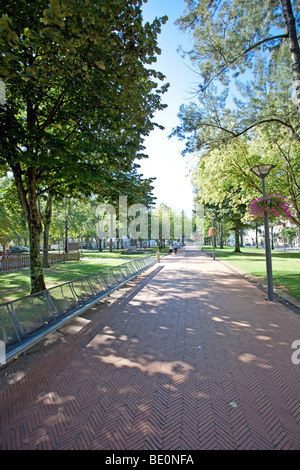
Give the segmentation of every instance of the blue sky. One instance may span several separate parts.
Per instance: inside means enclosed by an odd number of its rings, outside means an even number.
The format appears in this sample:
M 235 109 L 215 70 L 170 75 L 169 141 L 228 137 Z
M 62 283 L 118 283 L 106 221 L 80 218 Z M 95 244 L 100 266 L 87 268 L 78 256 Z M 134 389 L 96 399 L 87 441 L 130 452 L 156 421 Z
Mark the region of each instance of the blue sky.
M 191 99 L 191 92 L 197 84 L 197 75 L 189 69 L 186 63 L 177 51 L 179 45 L 189 48 L 193 47 L 189 35 L 180 33 L 174 23 L 184 11 L 186 6 L 184 0 L 149 0 L 143 7 L 143 16 L 145 21 L 152 22 L 155 18 L 167 15 L 169 19 L 166 24 L 162 26 L 162 31 L 158 38 L 158 45 L 162 51 L 156 63 L 151 66 L 166 75 L 166 82 L 170 83 L 169 91 L 163 95 L 163 100 L 168 106 L 165 110 L 157 112 L 154 120 L 165 127 L 164 131 L 155 128 L 145 140 L 145 153 L 150 157 L 144 160 L 140 160 L 141 172 L 145 177 L 156 177 L 154 194 L 157 198 L 158 203 L 162 202 L 174 209 L 179 211 L 184 210 L 190 214 L 193 207 L 193 200 L 192 187 L 189 176 L 187 178 L 189 157 L 184 157 L 180 154 L 184 148 L 184 143 L 176 138 L 168 138 L 172 130 L 179 122 L 177 115 L 181 104 L 187 104 Z

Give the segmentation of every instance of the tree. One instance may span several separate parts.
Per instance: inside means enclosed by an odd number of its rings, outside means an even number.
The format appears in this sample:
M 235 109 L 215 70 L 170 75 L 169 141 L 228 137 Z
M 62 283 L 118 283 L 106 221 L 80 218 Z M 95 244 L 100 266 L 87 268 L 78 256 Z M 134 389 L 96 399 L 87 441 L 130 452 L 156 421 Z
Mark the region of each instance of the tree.
M 197 92 L 199 103 L 181 107 L 179 116 L 181 123 L 172 134 L 187 139 L 186 152 L 198 151 L 203 149 L 214 148 L 261 126 L 269 127 L 276 125 L 289 130 L 291 136 L 299 141 L 300 106 L 300 53 L 295 20 L 299 20 L 299 3 L 288 0 L 269 0 L 262 2 L 255 0 L 224 0 L 216 1 L 212 0 L 196 1 L 187 0 L 188 10 L 177 22 L 181 30 L 193 32 L 194 46 L 192 50 L 183 54 L 189 56 L 198 73 L 200 82 Z M 237 98 L 228 94 L 234 78 Z M 295 86 L 295 95 L 291 94 Z
M 83 192 L 90 192 L 93 185 L 107 180 L 100 171 L 121 168 L 126 171 L 142 148 L 143 136 L 147 135 L 156 124 L 151 121 L 155 111 L 164 107 L 161 102 L 161 96 L 166 90 L 166 86 L 159 88 L 152 78 L 163 80 L 163 75 L 149 67 L 159 52 L 156 38 L 167 17 L 142 25 L 141 0 L 103 0 L 101 4 L 79 0 L 42 0 L 29 3 L 22 0 L 9 0 L 0 6 L 0 21 L 1 53 L 0 76 L 6 83 L 6 103 L 0 106 L 0 166 L 13 173 L 18 195 L 29 230 L 31 293 L 37 292 L 45 288 L 39 248 L 42 223 L 38 209 L 37 200 L 40 195 L 52 193 L 62 185 L 64 196 L 76 182 L 81 182 Z
M 297 229 L 296 229 L 292 227 L 286 227 L 284 230 L 284 235 L 287 239 L 289 244 L 292 246 L 294 238 L 296 238 L 297 234 Z
M 0 179 L 0 235 L 1 239 L 6 238 L 9 233 L 13 230 L 13 221 L 11 215 L 12 210 L 14 206 L 8 203 L 8 202 L 4 196 L 4 194 L 8 194 L 10 188 L 11 182 L 7 177 Z
M 2 177 L 0 180 L 0 236 L 2 240 L 1 245 L 5 236 L 6 245 L 8 246 L 10 241 L 15 240 L 17 244 L 21 244 L 20 239 L 24 239 L 24 244 L 27 245 L 28 236 L 28 232 L 26 224 L 16 193 L 16 188 L 13 179 L 10 177 Z
M 285 132 L 274 134 L 257 131 L 255 135 L 250 137 L 242 136 L 221 148 L 208 151 L 198 155 L 197 165 L 193 173 L 193 182 L 203 196 L 211 202 L 220 202 L 226 195 L 235 203 L 235 196 L 232 192 L 243 195 L 242 203 L 247 204 L 262 194 L 261 181 L 249 169 L 264 162 L 267 155 L 267 161 L 275 166 L 266 179 L 266 187 L 267 195 L 274 194 L 278 192 L 289 202 L 292 214 L 291 221 L 300 227 L 300 191 L 299 168 L 300 163 L 299 152 L 299 146 L 294 142 L 289 140 Z
M 238 141 L 234 141 L 220 149 L 214 149 L 198 155 L 198 159 L 197 164 L 192 174 L 192 180 L 197 192 L 197 199 L 205 205 L 205 210 L 206 216 L 215 218 L 217 222 L 222 222 L 230 225 L 235 234 L 235 252 L 240 252 L 240 231 L 250 224 L 250 218 L 247 213 L 247 206 L 261 189 L 250 171 L 251 163 L 258 160 L 258 156 L 251 156 L 251 152 L 244 139 L 240 138 Z
M 207 204 L 220 205 L 220 211 L 224 210 L 224 204 L 227 199 L 229 207 L 225 205 L 225 209 L 232 208 L 237 204 L 241 202 L 245 209 L 246 205 L 254 199 L 262 195 L 261 181 L 249 169 L 264 162 L 267 155 L 267 162 L 276 165 L 265 180 L 267 196 L 279 192 L 289 202 L 292 215 L 290 219 L 300 229 L 300 189 L 299 168 L 300 162 L 299 153 L 300 149 L 296 142 L 289 140 L 285 132 L 278 132 L 275 136 L 271 131 L 267 132 L 257 131 L 255 135 L 250 137 L 242 136 L 219 149 L 214 149 L 198 155 L 197 165 L 193 173 L 193 182 L 199 193 L 204 198 L 207 212 Z M 239 223 L 251 223 L 250 213 L 244 211 L 243 216 Z M 279 218 L 275 224 L 280 223 Z M 237 201 L 235 195 L 239 195 Z M 227 216 L 222 220 L 228 220 Z M 280 222 L 286 222 L 283 218 Z

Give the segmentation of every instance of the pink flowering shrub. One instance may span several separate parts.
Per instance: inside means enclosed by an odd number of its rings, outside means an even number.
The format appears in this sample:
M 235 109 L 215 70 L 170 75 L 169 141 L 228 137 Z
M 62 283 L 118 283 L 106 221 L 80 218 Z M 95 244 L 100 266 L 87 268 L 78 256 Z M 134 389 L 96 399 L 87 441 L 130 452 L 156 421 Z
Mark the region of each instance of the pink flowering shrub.
M 287 218 L 291 218 L 290 206 L 280 194 L 280 192 L 265 198 L 261 197 L 252 201 L 248 206 L 248 211 L 254 221 L 262 221 L 264 218 L 264 214 L 267 213 L 270 220 L 273 220 L 277 218 L 281 218 L 285 219 Z
M 214 227 L 210 227 L 208 231 L 208 236 L 210 237 L 214 235 L 216 235 L 217 231 L 218 230 Z

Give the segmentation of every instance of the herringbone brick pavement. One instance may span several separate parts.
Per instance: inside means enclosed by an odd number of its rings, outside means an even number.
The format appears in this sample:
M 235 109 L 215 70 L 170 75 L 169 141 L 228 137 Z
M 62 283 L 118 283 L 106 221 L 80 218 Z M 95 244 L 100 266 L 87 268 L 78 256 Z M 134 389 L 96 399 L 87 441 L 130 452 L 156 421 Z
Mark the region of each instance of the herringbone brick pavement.
M 300 318 L 281 304 L 266 302 L 266 294 L 219 262 L 198 251 L 183 248 L 178 254 L 165 257 L 151 272 L 110 298 L 101 302 L 71 324 L 49 337 L 23 357 L 1 370 L 0 415 L 0 447 L 4 450 L 81 450 L 145 450 L 300 449 L 300 365 L 292 362 L 292 343 L 300 338 Z

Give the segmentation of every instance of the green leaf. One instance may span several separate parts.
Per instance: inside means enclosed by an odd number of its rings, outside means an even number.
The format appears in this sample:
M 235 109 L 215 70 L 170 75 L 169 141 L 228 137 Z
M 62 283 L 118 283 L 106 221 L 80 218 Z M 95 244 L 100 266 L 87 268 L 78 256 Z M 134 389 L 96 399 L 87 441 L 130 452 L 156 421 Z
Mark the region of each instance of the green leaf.
M 100 61 L 95 62 L 96 65 L 99 69 L 104 70 L 105 70 L 106 67 L 105 66 L 104 62 Z

